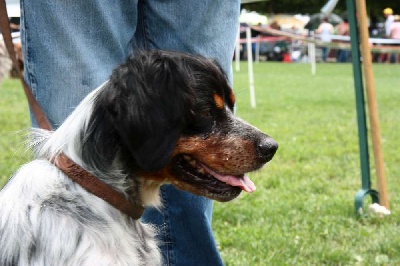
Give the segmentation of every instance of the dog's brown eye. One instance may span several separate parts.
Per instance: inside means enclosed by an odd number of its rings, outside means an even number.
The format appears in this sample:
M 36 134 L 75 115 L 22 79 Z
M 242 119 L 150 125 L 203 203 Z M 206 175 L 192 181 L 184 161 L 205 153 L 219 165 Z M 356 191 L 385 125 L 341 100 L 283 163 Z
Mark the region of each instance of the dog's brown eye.
M 195 116 L 190 120 L 189 120 L 186 128 L 184 131 L 184 133 L 189 135 L 198 134 L 198 135 L 203 134 L 210 132 L 214 122 L 213 116 L 211 108 L 203 108 L 205 109 L 197 110 L 197 111 Z
M 200 112 L 200 116 L 206 117 L 210 117 L 211 115 L 211 108 L 209 108 L 207 109 L 203 110 Z

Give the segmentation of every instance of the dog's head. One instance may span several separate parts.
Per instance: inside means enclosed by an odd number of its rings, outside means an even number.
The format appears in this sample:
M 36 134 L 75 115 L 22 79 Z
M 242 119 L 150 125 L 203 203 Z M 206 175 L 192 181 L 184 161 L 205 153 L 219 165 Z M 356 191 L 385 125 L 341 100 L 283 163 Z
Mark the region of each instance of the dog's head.
M 102 117 L 102 132 L 112 132 L 113 137 L 104 133 L 101 141 L 109 143 L 107 150 L 99 151 L 106 157 L 118 153 L 129 172 L 134 172 L 146 178 L 163 182 L 170 182 L 179 188 L 220 201 L 227 201 L 237 197 L 242 190 L 250 192 L 256 190 L 254 185 L 245 173 L 259 169 L 274 156 L 278 146 L 274 140 L 254 127 L 233 115 L 235 97 L 220 67 L 212 61 L 202 57 L 173 52 L 158 51 L 139 52 L 114 71 L 107 88 L 100 93 L 96 101 L 94 110 Z

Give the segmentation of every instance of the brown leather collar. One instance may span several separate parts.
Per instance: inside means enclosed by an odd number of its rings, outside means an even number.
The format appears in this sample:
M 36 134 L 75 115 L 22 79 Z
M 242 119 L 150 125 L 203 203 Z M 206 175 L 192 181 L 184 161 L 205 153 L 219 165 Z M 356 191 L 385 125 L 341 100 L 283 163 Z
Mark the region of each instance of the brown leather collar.
M 135 205 L 128 201 L 128 199 L 121 193 L 117 191 L 113 188 L 96 177 L 88 172 L 65 155 L 62 153 L 54 159 L 49 160 L 55 165 L 71 179 L 82 187 L 89 192 L 100 198 L 104 200 L 125 214 L 136 220 L 140 218 L 144 211 L 144 207 L 140 205 Z

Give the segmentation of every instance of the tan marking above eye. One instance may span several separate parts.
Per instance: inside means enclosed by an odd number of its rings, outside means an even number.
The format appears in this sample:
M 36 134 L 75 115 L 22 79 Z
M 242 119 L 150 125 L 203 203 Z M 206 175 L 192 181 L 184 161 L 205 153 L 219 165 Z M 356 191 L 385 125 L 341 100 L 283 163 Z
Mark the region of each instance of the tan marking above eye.
M 233 92 L 234 91 L 230 91 L 230 95 L 229 96 L 231 101 L 234 106 L 235 104 L 235 100 L 236 102 L 235 96 Z
M 214 94 L 213 96 L 215 104 L 218 110 L 219 109 L 223 109 L 224 107 L 224 102 L 223 98 L 219 95 L 218 94 Z

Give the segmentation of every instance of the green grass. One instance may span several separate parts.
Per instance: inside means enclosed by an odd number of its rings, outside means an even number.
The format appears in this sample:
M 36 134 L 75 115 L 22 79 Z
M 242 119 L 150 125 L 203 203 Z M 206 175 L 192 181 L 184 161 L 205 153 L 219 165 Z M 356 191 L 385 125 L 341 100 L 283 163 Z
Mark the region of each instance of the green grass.
M 20 165 L 28 160 L 29 156 L 26 152 L 23 142 L 22 131 L 29 128 L 30 124 L 27 100 L 25 98 L 21 84 L 18 79 L 6 79 L 0 83 L 0 95 L 1 93 L 0 102 L 0 188 L 5 183 L 15 170 L 17 170 Z
M 226 265 L 400 265 L 400 216 L 398 211 L 400 204 L 400 137 L 400 115 L 399 65 L 374 65 L 375 84 L 378 101 L 387 184 L 389 192 L 392 215 L 382 219 L 375 217 L 356 217 L 354 210 L 354 196 L 361 186 L 358 146 L 357 124 L 351 64 L 318 64 L 316 76 L 310 75 L 310 66 L 306 64 L 261 63 L 254 65 L 257 109 L 250 108 L 246 64 L 242 63 L 240 72 L 235 72 L 235 89 L 237 100 L 237 114 L 276 139 L 280 146 L 275 158 L 263 169 L 250 175 L 258 190 L 252 194 L 244 194 L 238 199 L 230 203 L 215 203 L 213 226 L 218 245 Z M 0 150 L 0 186 L 7 180 L 10 174 L 29 158 L 25 153 L 14 132 L 29 127 L 26 102 L 17 80 L 7 80 L 0 84 Z M 376 188 L 374 166 L 371 159 L 372 185 Z
M 317 74 L 312 77 L 309 64 L 262 63 L 254 65 L 257 107 L 254 111 L 250 106 L 246 64 L 241 65 L 241 72 L 235 72 L 235 89 L 238 103 L 237 114 L 257 126 L 278 141 L 280 146 L 275 158 L 267 167 L 251 176 L 257 187 L 257 191 L 228 204 L 215 203 L 213 227 L 226 265 L 400 265 L 400 232 L 398 207 L 400 203 L 399 191 L 400 185 L 400 158 L 399 149 L 400 115 L 399 65 L 374 65 L 375 82 L 379 109 L 386 174 L 391 206 L 394 212 L 390 217 L 358 219 L 354 212 L 354 197 L 361 184 L 354 91 L 351 64 L 321 64 L 317 66 Z M 371 172 L 375 185 L 375 173 L 373 168 Z

